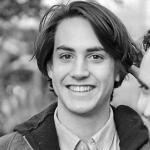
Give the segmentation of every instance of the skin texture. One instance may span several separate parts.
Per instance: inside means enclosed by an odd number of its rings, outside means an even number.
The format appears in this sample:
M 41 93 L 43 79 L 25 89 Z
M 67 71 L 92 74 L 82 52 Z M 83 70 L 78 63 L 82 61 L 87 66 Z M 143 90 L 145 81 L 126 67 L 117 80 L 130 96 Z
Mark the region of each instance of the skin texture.
M 146 116 L 150 116 L 150 48 L 145 54 L 142 61 L 139 73 L 139 82 L 141 86 L 141 90 L 140 95 L 138 102 L 138 107 L 140 112 L 144 114 Z
M 150 49 L 148 49 L 143 58 L 141 64 L 139 72 L 139 78 L 138 76 L 139 80 L 138 78 L 140 84 L 140 88 L 141 88 L 140 94 L 137 105 L 138 111 L 141 113 L 143 121 L 144 121 L 146 126 L 148 127 L 149 131 L 150 134 Z
M 52 64 L 49 64 L 48 69 L 48 75 L 52 78 L 53 86 L 55 91 L 58 96 L 58 118 L 69 128 L 73 130 L 78 132 L 77 135 L 82 134 L 79 130 L 80 128 L 85 129 L 84 136 L 86 136 L 85 133 L 89 136 L 94 133 L 87 133 L 92 131 L 96 132 L 100 127 L 102 127 L 109 117 L 109 107 L 110 96 L 112 92 L 115 80 L 120 77 L 116 75 L 114 59 L 105 52 L 103 47 L 97 38 L 90 24 L 86 19 L 79 17 L 74 17 L 72 18 L 64 19 L 58 26 L 56 31 L 55 38 L 53 58 Z M 89 131 L 89 126 L 93 130 Z M 85 131 L 87 126 L 88 131 Z M 92 123 L 95 122 L 95 124 Z

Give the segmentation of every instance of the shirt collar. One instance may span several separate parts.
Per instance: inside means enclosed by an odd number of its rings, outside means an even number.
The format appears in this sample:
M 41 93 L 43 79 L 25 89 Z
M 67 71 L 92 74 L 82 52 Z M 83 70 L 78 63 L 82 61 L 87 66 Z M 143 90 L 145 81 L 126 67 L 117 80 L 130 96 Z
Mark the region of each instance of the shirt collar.
M 75 135 L 66 127 L 60 122 L 57 116 L 57 107 L 54 114 L 54 120 L 55 124 L 58 137 L 59 141 L 60 149 L 63 150 L 74 150 L 76 146 L 79 142 L 80 141 L 79 137 Z
M 119 143 L 119 140 L 115 126 L 113 114 L 113 111 L 111 107 L 110 108 L 110 116 L 108 120 L 102 128 L 94 135 L 89 139 L 88 144 L 90 148 L 93 142 L 98 149 L 102 149 L 107 147 L 107 149 L 111 149 L 111 147 L 118 147 Z M 81 139 L 79 139 L 79 137 L 74 134 L 66 127 L 60 122 L 57 116 L 57 110 L 56 108 L 54 116 L 54 120 L 58 137 L 59 141 L 59 143 L 61 150 L 74 150 L 77 145 Z M 115 138 L 115 142 L 114 140 Z
M 98 148 L 102 149 L 107 146 L 108 147 L 109 147 L 108 149 L 111 147 L 114 137 L 117 133 L 116 129 L 113 115 L 113 111 L 111 107 L 110 108 L 110 116 L 108 120 L 102 128 L 94 135 L 92 137 L 90 141 L 90 142 L 93 141 L 95 142 Z

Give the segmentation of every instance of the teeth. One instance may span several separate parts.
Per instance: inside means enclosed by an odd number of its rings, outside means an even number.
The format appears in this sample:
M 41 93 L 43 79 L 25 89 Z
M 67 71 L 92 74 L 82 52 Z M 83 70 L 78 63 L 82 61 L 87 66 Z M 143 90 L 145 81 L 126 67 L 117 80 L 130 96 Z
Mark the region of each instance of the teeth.
M 91 86 L 77 86 L 71 85 L 73 86 L 69 86 L 69 89 L 75 92 L 88 92 L 92 90 L 94 88 Z

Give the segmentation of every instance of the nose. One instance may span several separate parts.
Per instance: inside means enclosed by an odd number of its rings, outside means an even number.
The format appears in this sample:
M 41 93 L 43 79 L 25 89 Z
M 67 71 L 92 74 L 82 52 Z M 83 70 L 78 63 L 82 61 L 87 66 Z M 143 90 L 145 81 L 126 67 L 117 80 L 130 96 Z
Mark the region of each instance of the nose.
M 146 94 L 140 93 L 140 94 L 137 104 L 138 111 L 142 114 L 146 116 L 150 116 L 150 103 L 149 99 L 150 101 L 150 96 Z
M 71 77 L 77 80 L 81 80 L 89 77 L 90 74 L 89 71 L 87 63 L 83 60 L 78 60 L 73 64 L 72 69 L 72 71 L 70 73 Z

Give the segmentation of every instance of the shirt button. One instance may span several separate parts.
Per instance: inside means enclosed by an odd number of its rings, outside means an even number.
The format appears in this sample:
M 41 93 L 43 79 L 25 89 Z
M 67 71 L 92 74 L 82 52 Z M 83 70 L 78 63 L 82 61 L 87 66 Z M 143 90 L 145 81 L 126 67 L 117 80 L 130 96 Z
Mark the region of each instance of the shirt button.
M 95 143 L 95 142 L 92 138 L 90 141 L 90 144 L 94 145 Z
M 89 144 L 90 150 L 98 150 L 97 146 L 96 145 L 96 141 L 95 143 L 94 139 L 91 139 L 89 142 Z

